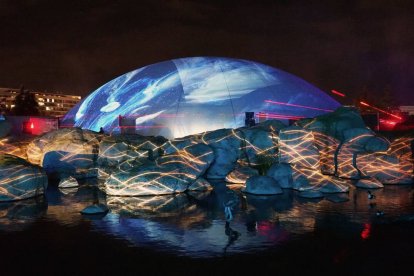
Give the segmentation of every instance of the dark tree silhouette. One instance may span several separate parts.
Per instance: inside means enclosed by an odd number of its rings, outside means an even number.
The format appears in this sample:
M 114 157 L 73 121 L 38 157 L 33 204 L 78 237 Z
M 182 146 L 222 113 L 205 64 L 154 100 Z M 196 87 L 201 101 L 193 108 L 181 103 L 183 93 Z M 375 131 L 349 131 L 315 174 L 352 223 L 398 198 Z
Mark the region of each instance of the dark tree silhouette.
M 15 106 L 12 111 L 14 115 L 24 116 L 37 115 L 40 113 L 38 108 L 38 104 L 35 98 L 35 95 L 28 90 L 24 90 L 24 86 L 22 86 L 18 95 L 16 96 L 15 101 Z

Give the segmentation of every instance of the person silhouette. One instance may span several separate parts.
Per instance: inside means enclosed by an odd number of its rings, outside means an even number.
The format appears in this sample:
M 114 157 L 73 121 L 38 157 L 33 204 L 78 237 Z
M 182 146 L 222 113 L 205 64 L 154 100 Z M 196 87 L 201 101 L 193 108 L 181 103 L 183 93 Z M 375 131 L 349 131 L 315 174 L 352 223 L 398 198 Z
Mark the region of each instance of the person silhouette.
M 100 127 L 99 133 L 104 134 L 104 130 L 103 127 Z

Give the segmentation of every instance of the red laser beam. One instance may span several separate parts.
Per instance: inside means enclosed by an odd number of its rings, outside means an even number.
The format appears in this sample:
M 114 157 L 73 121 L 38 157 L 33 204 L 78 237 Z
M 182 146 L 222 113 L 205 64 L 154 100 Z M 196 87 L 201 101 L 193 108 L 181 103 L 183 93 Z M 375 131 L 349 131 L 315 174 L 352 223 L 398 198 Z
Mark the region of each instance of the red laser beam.
M 388 112 L 373 106 L 366 103 L 362 101 L 360 101 L 360 104 L 371 108 L 378 111 L 391 116 L 400 120 L 402 120 L 402 118 L 401 117 Z
M 346 95 L 342 93 L 335 90 L 331 90 L 332 93 L 342 97 L 346 97 Z
M 274 101 L 269 100 L 265 100 L 265 102 L 275 104 L 290 106 L 303 108 L 315 110 L 325 111 L 329 112 L 333 112 L 333 110 L 324 109 L 313 107 L 306 106 L 294 104 L 287 103 Z

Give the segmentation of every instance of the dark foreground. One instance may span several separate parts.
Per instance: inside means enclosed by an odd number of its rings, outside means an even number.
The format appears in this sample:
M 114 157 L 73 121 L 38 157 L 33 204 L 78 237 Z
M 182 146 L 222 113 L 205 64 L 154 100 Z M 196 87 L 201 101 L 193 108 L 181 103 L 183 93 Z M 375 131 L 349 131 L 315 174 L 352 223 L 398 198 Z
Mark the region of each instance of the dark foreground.
M 224 234 L 223 221 L 224 216 L 216 203 L 219 193 L 213 193 L 195 203 L 186 203 L 185 207 L 179 206 L 178 214 L 165 218 L 143 215 L 124 215 L 129 205 L 116 205 L 120 213 L 110 213 L 104 218 L 84 218 L 78 211 L 96 199 L 96 191 L 90 188 L 80 189 L 73 194 L 60 192 L 56 187 L 49 189 L 47 197 L 43 200 L 36 200 L 0 206 L 0 275 L 152 275 L 156 274 L 175 275 L 232 275 L 236 274 L 295 275 L 306 273 L 341 275 L 404 275 L 411 270 L 414 257 L 414 207 L 413 186 L 399 187 L 388 187 L 374 191 L 377 196 L 375 205 L 366 198 L 366 190 L 352 190 L 345 202 L 333 202 L 325 199 L 318 201 L 308 201 L 297 198 L 294 192 L 286 192 L 284 197 L 276 197 L 272 200 L 248 197 L 247 211 L 237 210 L 231 226 L 242 234 L 239 238 L 226 246 L 227 238 Z M 380 207 L 386 214 L 379 218 L 374 214 Z M 176 240 L 173 247 L 165 247 L 169 240 Z M 193 252 L 204 251 L 198 258 L 192 257 Z M 249 226 L 253 220 L 258 224 L 256 230 Z M 219 248 L 215 254 L 208 252 Z

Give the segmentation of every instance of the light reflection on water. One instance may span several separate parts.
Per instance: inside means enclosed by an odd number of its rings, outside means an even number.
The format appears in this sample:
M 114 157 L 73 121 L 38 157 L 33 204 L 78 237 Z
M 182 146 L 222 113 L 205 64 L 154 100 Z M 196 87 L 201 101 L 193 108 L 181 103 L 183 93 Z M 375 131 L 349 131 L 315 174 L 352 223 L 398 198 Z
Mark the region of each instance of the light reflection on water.
M 60 190 L 54 187 L 49 188 L 46 197 L 0 204 L 0 231 L 23 231 L 34 222 L 54 221 L 66 227 L 73 227 L 85 223 L 92 225 L 93 230 L 104 234 L 111 238 L 126 240 L 134 247 L 146 247 L 179 255 L 198 257 L 222 256 L 226 254 L 245 253 L 270 249 L 276 249 L 281 244 L 293 239 L 298 239 L 301 235 L 322 229 L 336 231 L 346 236 L 355 236 L 368 239 L 370 224 L 406 220 L 414 220 L 413 186 L 387 186 L 383 189 L 373 191 L 376 196 L 375 200 L 369 200 L 365 189 L 353 189 L 347 194 L 336 194 L 328 195 L 323 199 L 306 199 L 299 197 L 295 191 L 285 189 L 283 195 L 267 196 L 242 195 L 239 189 L 231 190 L 222 183 L 216 183 L 213 192 L 195 192 L 170 196 L 138 197 L 107 197 L 94 186 L 84 186 L 74 189 Z M 84 217 L 79 213 L 83 208 L 97 202 L 108 204 L 110 211 L 104 218 Z M 233 209 L 234 219 L 226 226 L 223 203 L 233 200 L 242 200 Z M 385 212 L 383 217 L 375 216 L 378 210 Z

